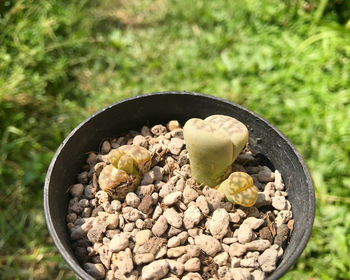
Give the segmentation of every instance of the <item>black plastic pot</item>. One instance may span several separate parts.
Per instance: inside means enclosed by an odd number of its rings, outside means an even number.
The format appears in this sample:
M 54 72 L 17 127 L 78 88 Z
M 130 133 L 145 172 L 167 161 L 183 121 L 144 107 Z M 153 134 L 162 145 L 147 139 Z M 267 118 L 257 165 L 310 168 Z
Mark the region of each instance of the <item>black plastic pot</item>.
M 97 150 L 102 139 L 118 136 L 131 129 L 138 130 L 145 124 L 151 125 L 159 123 L 164 124 L 173 119 L 179 120 L 182 124 L 190 118 L 195 117 L 204 118 L 213 114 L 221 114 L 233 116 L 249 127 L 249 142 L 252 151 L 261 155 L 268 160 L 272 168 L 277 167 L 288 184 L 289 200 L 292 206 L 293 215 L 295 220 L 294 229 L 290 242 L 276 270 L 267 279 L 276 279 L 282 276 L 299 257 L 306 245 L 311 234 L 315 212 L 315 201 L 313 185 L 310 175 L 302 158 L 288 139 L 277 129 L 260 116 L 246 108 L 225 100 L 203 94 L 183 92 L 161 92 L 143 95 L 120 101 L 103 109 L 85 120 L 70 133 L 60 146 L 53 158 L 47 173 L 44 190 L 44 204 L 45 216 L 48 228 L 54 242 L 62 256 L 78 277 L 85 279 L 94 279 L 81 268 L 72 251 L 65 219 L 69 197 L 67 193 L 67 187 L 77 182 L 76 178 L 86 158 L 86 152 Z

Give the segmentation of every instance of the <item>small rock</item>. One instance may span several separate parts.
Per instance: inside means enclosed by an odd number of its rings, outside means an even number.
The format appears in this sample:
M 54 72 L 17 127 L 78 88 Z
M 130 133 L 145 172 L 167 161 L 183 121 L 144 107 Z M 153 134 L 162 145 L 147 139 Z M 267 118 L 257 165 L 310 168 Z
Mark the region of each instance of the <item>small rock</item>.
M 138 207 L 140 203 L 140 199 L 135 193 L 131 192 L 126 195 L 125 202 L 130 206 L 134 208 L 137 208 Z
M 175 188 L 173 184 L 169 182 L 167 183 L 165 183 L 161 188 L 159 192 L 159 196 L 163 198 L 169 194 L 175 191 Z
M 119 214 L 117 213 L 113 214 L 109 214 L 109 216 L 108 216 L 106 221 L 108 224 L 107 229 L 116 229 L 118 227 L 119 221 Z
M 267 226 L 259 230 L 260 239 L 264 240 L 268 240 L 271 244 L 273 240 L 272 232 L 271 234 L 271 232 Z
M 99 255 L 99 257 L 103 265 L 108 269 L 110 268 L 110 266 L 112 254 L 111 250 L 106 245 L 102 245 L 97 251 Z
M 178 235 L 180 232 L 181 234 L 182 229 L 181 228 L 177 228 L 173 226 L 170 226 L 170 227 L 167 234 L 169 236 L 167 237 L 172 237 Z
M 112 252 L 117 252 L 121 251 L 125 249 L 129 246 L 129 240 L 125 234 L 116 234 L 112 239 L 110 242 L 109 247 Z
M 292 217 L 292 212 L 288 210 L 283 210 L 279 212 L 275 220 L 277 227 L 278 227 L 283 224 L 287 223 Z
M 179 191 L 183 192 L 185 187 L 185 182 L 184 178 L 180 178 L 176 183 L 175 188 L 178 192 Z
M 161 236 L 168 228 L 168 223 L 166 218 L 162 215 L 161 215 L 155 223 L 152 228 L 152 231 L 155 236 Z
M 190 206 L 185 212 L 183 221 L 186 228 L 187 229 L 193 228 L 193 227 L 199 223 L 203 216 L 202 215 L 199 209 L 195 206 Z
M 180 262 L 173 260 L 169 259 L 166 261 L 168 261 L 170 273 L 175 274 L 175 275 L 180 277 L 183 274 L 184 270 L 184 264 Z
M 276 209 L 281 211 L 282 210 L 286 210 L 287 208 L 286 198 L 283 196 L 274 196 L 276 197 L 272 197 L 272 206 Z
M 196 204 L 198 208 L 199 208 L 204 215 L 208 215 L 210 211 L 207 200 L 205 197 L 206 196 L 200 195 L 196 200 Z
M 121 251 L 118 253 L 117 260 L 117 266 L 119 270 L 122 274 L 130 273 L 133 269 L 134 268 L 132 256 L 132 253 L 129 247 L 125 251 Z
M 164 169 L 162 167 L 158 166 L 154 166 L 152 169 L 154 176 L 154 180 L 157 181 L 161 181 L 163 178 L 164 173 Z
M 254 270 L 252 273 L 251 271 L 252 280 L 264 280 L 265 278 L 265 274 L 262 270 L 258 269 Z
M 146 230 L 142 230 L 138 232 L 137 232 L 135 236 L 136 244 L 141 245 L 145 244 L 145 243 L 151 238 L 152 234 L 151 230 L 145 229 Z
M 169 258 L 173 258 L 178 257 L 182 255 L 186 252 L 186 246 L 178 246 L 180 247 L 169 248 L 167 252 L 167 255 Z
M 145 225 L 145 222 L 141 219 L 137 219 L 139 220 L 136 220 L 135 224 L 136 228 L 140 229 L 144 229 Z
M 184 277 L 183 276 L 181 280 L 203 280 L 203 279 L 200 275 L 199 273 L 195 272 L 191 272 L 187 273 Z
M 169 265 L 167 260 L 157 260 L 147 265 L 142 268 L 142 279 L 145 280 L 156 280 L 160 279 L 166 275 L 168 273 L 169 269 Z
M 208 255 L 214 257 L 220 250 L 221 252 L 222 247 L 219 241 L 213 237 L 208 235 L 199 235 L 195 237 L 195 244 L 198 245 L 199 245 L 200 249 L 206 253 Z
M 251 275 L 248 269 L 244 268 L 233 268 L 232 267 L 231 272 L 233 279 L 238 280 L 249 280 L 251 279 Z
M 186 249 L 187 254 L 188 254 L 192 257 L 198 257 L 200 254 L 200 246 L 198 245 L 188 245 L 187 244 Z
M 112 200 L 111 205 L 112 209 L 115 211 L 119 211 L 121 208 L 121 202 L 118 200 Z
M 177 191 L 172 193 L 171 193 L 166 196 L 163 201 L 164 204 L 168 206 L 170 206 L 176 203 L 182 196 L 182 192 L 181 191 Z
M 253 258 L 245 258 L 247 259 L 242 259 L 240 262 L 240 266 L 246 268 L 255 268 L 259 267 L 258 261 Z
M 182 218 L 180 214 L 173 208 L 169 208 L 164 211 L 163 215 L 167 221 L 170 225 L 176 228 L 180 228 L 182 225 Z
M 84 191 L 84 186 L 81 184 L 75 184 L 70 187 L 70 193 L 72 197 L 78 197 L 82 196 L 82 195 Z
M 230 222 L 233 223 L 239 223 L 241 219 L 241 217 L 239 213 L 237 212 L 233 212 L 235 213 L 229 213 Z
M 246 224 L 243 224 L 239 227 L 238 232 L 238 236 L 237 236 L 240 243 L 242 244 L 250 242 L 253 239 L 254 235 L 254 234 L 250 225 Z
M 145 137 L 148 136 L 152 136 L 150 128 L 146 126 L 143 126 L 141 129 L 141 135 Z
M 255 230 L 261 226 L 264 222 L 264 219 L 259 219 L 254 217 L 250 217 L 248 218 L 243 221 L 242 225 L 246 225 L 252 229 Z
M 252 251 L 263 251 L 270 247 L 271 245 L 271 243 L 267 240 L 255 240 L 245 244 L 246 249 Z
M 151 128 L 151 132 L 155 135 L 157 136 L 164 135 L 165 135 L 166 131 L 167 133 L 167 128 L 165 126 L 158 124 L 160 125 L 156 125 Z
M 148 171 L 150 172 L 145 173 L 142 179 L 140 184 L 143 185 L 148 185 L 153 183 L 155 178 L 154 173 L 153 171 Z
M 272 202 L 270 197 L 268 196 L 263 192 L 258 192 L 258 196 L 256 201 L 254 205 L 258 208 L 264 206 L 271 205 Z
M 176 120 L 172 120 L 168 122 L 167 127 L 169 131 L 174 131 L 172 130 L 176 129 L 180 128 L 180 125 L 178 121 Z
M 221 208 L 214 211 L 212 218 L 209 223 L 209 229 L 212 236 L 218 239 L 222 239 L 227 233 L 229 228 L 229 219 L 230 221 L 229 215 L 225 209 Z
M 127 221 L 134 222 L 138 219 L 140 218 L 140 214 L 139 210 L 133 208 L 130 212 L 125 213 L 123 216 Z
M 199 258 L 192 258 L 187 261 L 186 262 L 184 265 L 185 271 L 196 272 L 194 271 L 199 271 L 201 267 L 201 263 Z
M 91 241 L 93 243 L 100 241 L 102 238 L 103 233 L 105 232 L 109 223 L 105 221 L 101 221 L 103 222 L 97 223 L 88 231 L 87 236 L 90 242 Z
M 285 187 L 281 174 L 278 170 L 275 170 L 275 178 L 274 182 L 276 189 L 276 190 L 283 191 Z
M 149 263 L 153 261 L 154 259 L 154 255 L 150 253 L 146 253 L 144 254 L 137 254 L 134 256 L 134 260 L 137 265 L 139 265 Z
M 183 140 L 179 138 L 172 138 L 168 146 L 169 151 L 174 155 L 178 155 L 181 151 L 182 148 L 184 144 L 184 140 Z
M 225 197 L 223 193 L 220 192 L 215 189 L 208 187 L 204 187 L 203 190 L 203 192 L 207 200 L 209 207 L 213 208 L 212 209 L 212 210 L 216 210 L 219 206 L 220 208 L 220 203 L 224 198 Z
M 185 243 L 187 239 L 189 234 L 187 233 L 189 232 L 184 231 L 180 233 L 177 235 L 179 237 L 181 244 L 184 244 Z
M 66 221 L 69 223 L 74 223 L 77 219 L 77 214 L 73 212 L 74 213 L 69 213 L 66 217 Z
M 153 192 L 155 188 L 154 184 L 151 184 L 147 185 L 142 185 L 138 186 L 137 191 L 136 191 L 138 195 L 145 196 L 147 195 L 151 195 Z
M 263 166 L 261 170 L 259 171 L 258 176 L 258 180 L 261 182 L 265 183 L 269 182 L 273 182 L 275 179 L 275 175 L 267 166 Z
M 223 238 L 222 242 L 225 244 L 230 244 L 235 243 L 239 240 L 237 238 L 233 237 L 231 238 Z
M 278 255 L 277 250 L 271 248 L 266 250 L 262 253 L 263 254 L 259 256 L 258 261 L 260 265 L 262 270 L 267 273 L 274 271 L 276 269 L 277 255 Z
M 235 243 L 231 244 L 231 245 L 229 249 L 229 253 L 231 258 L 235 257 L 239 257 L 243 255 L 246 251 L 247 250 L 245 246 L 239 243 Z
M 105 271 L 104 266 L 100 263 L 94 264 L 96 263 L 85 263 L 83 267 L 85 271 L 96 279 L 103 279 L 105 276 Z
M 145 195 L 142 200 L 138 207 L 139 210 L 146 214 L 149 212 L 151 207 L 153 203 L 153 199 L 151 195 Z
M 168 245 L 167 243 L 168 248 L 171 248 L 180 246 L 181 242 L 180 238 L 177 236 L 175 236 L 173 237 L 168 240 Z
M 136 135 L 133 140 L 133 145 L 136 145 L 146 148 L 148 147 L 148 143 L 146 139 L 143 135 Z
M 220 253 L 214 257 L 214 262 L 220 266 L 222 266 L 226 265 L 228 261 L 229 255 L 227 252 L 224 252 Z
M 103 141 L 101 149 L 101 153 L 104 154 L 110 153 L 109 152 L 111 149 L 111 145 L 109 141 L 108 140 L 104 140 L 106 141 Z
M 198 195 L 197 191 L 196 191 L 191 187 L 188 185 L 187 185 L 184 190 L 183 195 L 183 200 L 185 204 L 187 204 L 192 201 L 196 199 L 199 195 Z

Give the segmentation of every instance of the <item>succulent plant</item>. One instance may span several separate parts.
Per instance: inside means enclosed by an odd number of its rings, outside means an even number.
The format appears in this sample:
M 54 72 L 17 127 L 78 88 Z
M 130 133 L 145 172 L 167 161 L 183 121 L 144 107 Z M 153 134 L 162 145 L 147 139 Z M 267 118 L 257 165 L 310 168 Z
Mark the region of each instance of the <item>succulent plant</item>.
M 114 199 L 123 200 L 128 192 L 133 192 L 140 181 L 142 176 L 150 169 L 151 163 L 151 155 L 149 151 L 141 146 L 133 145 L 125 145 L 111 151 L 108 155 L 109 160 L 111 164 L 104 167 L 99 176 L 99 186 Z
M 257 199 L 258 195 L 258 190 L 254 184 L 251 176 L 244 172 L 233 172 L 229 177 L 220 184 L 217 190 L 225 194 L 226 199 L 231 202 L 235 204 L 239 204 L 246 207 L 249 207 L 254 205 Z
M 231 172 L 231 168 L 232 164 L 240 152 L 246 144 L 248 140 L 248 130 L 245 125 L 232 117 L 221 115 L 213 115 L 203 120 L 196 118 L 189 119 L 184 126 L 184 137 L 187 149 L 188 149 L 192 176 L 199 182 L 209 186 L 214 187 L 224 180 Z

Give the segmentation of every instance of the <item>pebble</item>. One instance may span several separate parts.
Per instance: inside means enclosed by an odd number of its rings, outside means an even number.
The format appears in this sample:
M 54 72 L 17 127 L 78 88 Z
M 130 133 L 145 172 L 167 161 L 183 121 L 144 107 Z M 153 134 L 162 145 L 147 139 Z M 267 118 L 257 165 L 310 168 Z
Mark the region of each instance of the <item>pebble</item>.
M 245 268 L 232 268 L 231 271 L 232 276 L 234 280 L 249 280 L 251 279 L 251 275 L 249 270 Z
M 180 125 L 178 121 L 176 120 L 172 120 L 168 122 L 167 127 L 169 131 L 173 131 L 173 130 L 181 128 L 180 127 Z
M 266 250 L 259 256 L 258 261 L 260 265 L 262 270 L 267 273 L 274 271 L 276 269 L 277 255 L 278 255 L 277 250 L 270 248 Z
M 180 191 L 176 191 L 174 192 L 173 192 L 169 194 L 163 199 L 163 203 L 168 206 L 170 206 L 176 203 L 182 196 L 182 192 Z
M 187 254 L 188 254 L 192 257 L 198 257 L 200 254 L 200 250 L 201 250 L 199 245 L 194 245 L 194 244 L 192 245 L 188 245 L 186 246 L 186 250 Z
M 227 233 L 229 228 L 229 222 L 230 220 L 228 212 L 225 209 L 221 208 L 214 211 L 212 218 L 209 223 L 209 229 L 212 236 L 218 239 L 222 239 Z
M 200 270 L 201 266 L 201 263 L 199 258 L 193 258 L 189 259 L 189 260 L 185 262 L 184 267 L 185 271 L 195 272 Z
M 186 252 L 186 246 L 178 246 L 180 247 L 169 248 L 167 252 L 167 255 L 169 258 L 173 258 L 178 257 L 182 255 Z
M 229 250 L 229 254 L 231 258 L 236 257 L 241 257 L 247 250 L 245 246 L 239 243 L 233 243 L 232 245 L 231 243 Z
M 192 228 L 199 223 L 203 216 L 202 215 L 199 209 L 195 206 L 190 206 L 185 212 L 183 221 L 186 228 L 186 229 L 190 229 Z
M 264 280 L 265 278 L 265 274 L 262 270 L 258 269 L 254 270 L 252 273 L 251 271 L 251 275 L 253 278 L 253 280 Z
M 155 236 L 159 236 L 163 235 L 168 228 L 168 223 L 166 218 L 164 217 L 166 216 L 161 215 L 155 223 L 152 228 L 152 232 Z
M 119 270 L 122 274 L 130 273 L 133 269 L 134 268 L 132 256 L 132 253 L 129 247 L 125 251 L 121 251 L 118 253 L 117 260 L 117 266 Z
M 151 238 L 152 234 L 151 230 L 145 229 L 146 230 L 141 230 L 138 232 L 137 232 L 135 236 L 136 244 L 141 245 L 145 244 L 150 238 Z
M 173 236 L 175 237 L 172 237 L 169 239 L 167 244 L 168 248 L 171 248 L 180 246 L 181 242 L 180 238 L 177 236 Z
M 154 181 L 161 181 L 163 178 L 164 173 L 164 169 L 162 167 L 158 166 L 154 166 L 152 169 L 154 176 Z
M 208 214 L 209 216 L 210 211 L 208 203 L 206 198 L 204 197 L 206 196 L 200 195 L 196 200 L 196 204 L 199 209 L 200 209 L 203 214 L 207 216 Z
M 184 178 L 180 178 L 176 183 L 175 187 L 176 191 L 179 191 L 183 192 L 185 187 L 185 182 Z
M 198 195 L 197 191 L 196 191 L 191 187 L 188 185 L 187 185 L 184 190 L 183 193 L 183 201 L 186 205 L 187 204 L 192 201 L 196 199 L 199 195 Z
M 274 174 L 275 174 L 274 184 L 276 188 L 276 190 L 281 191 L 283 191 L 285 187 L 281 174 L 278 170 L 275 170 Z
M 170 273 L 175 274 L 175 275 L 180 277 L 184 272 L 185 268 L 184 269 L 184 264 L 180 262 L 174 260 L 168 259 L 169 271 Z
M 145 195 L 142 200 L 138 207 L 139 210 L 146 214 L 149 212 L 153 203 L 153 199 L 151 195 Z
M 156 125 L 151 128 L 151 132 L 155 135 L 157 136 L 162 135 L 163 135 L 167 132 L 167 128 L 164 126 L 160 124 Z
M 252 251 L 263 251 L 270 247 L 271 245 L 271 243 L 267 240 L 255 240 L 245 244 L 246 249 Z
M 271 244 L 273 240 L 273 238 L 272 234 L 270 230 L 267 226 L 266 226 L 259 230 L 259 233 L 260 239 L 264 240 L 268 240 Z
M 146 139 L 143 135 L 136 135 L 133 139 L 133 145 L 136 145 L 146 148 L 148 147 L 148 143 Z
M 292 212 L 288 210 L 283 210 L 279 212 L 275 220 L 277 227 L 278 227 L 283 224 L 287 223 L 292 217 Z
M 169 182 L 167 183 L 165 183 L 161 188 L 159 192 L 159 196 L 163 198 L 169 194 L 175 191 L 175 188 L 173 184 Z
M 259 265 L 256 259 L 252 258 L 245 258 L 247 259 L 242 259 L 240 262 L 240 266 L 246 268 L 255 268 L 259 267 Z
M 160 279 L 166 275 L 168 273 L 169 269 L 169 265 L 167 260 L 156 260 L 158 261 L 153 261 L 153 262 L 147 265 L 142 268 L 142 279 L 145 280 L 156 280 Z
M 253 239 L 254 235 L 254 234 L 250 225 L 246 224 L 243 224 L 239 227 L 238 232 L 238 241 L 243 244 L 249 242 Z
M 105 270 L 103 265 L 99 263 L 95 264 L 96 263 L 85 263 L 83 267 L 86 272 L 96 279 L 103 279 L 105 276 Z
M 268 167 L 264 166 L 263 166 L 261 170 L 259 171 L 258 176 L 258 180 L 261 182 L 265 183 L 269 182 L 273 182 L 275 179 L 275 173 L 272 172 Z
M 150 184 L 146 185 L 142 185 L 138 186 L 137 191 L 138 194 L 142 196 L 151 195 L 152 195 L 153 192 L 155 188 L 155 185 L 153 184 Z
M 203 279 L 200 275 L 199 273 L 195 272 L 191 272 L 187 273 L 184 277 L 183 276 L 181 280 L 203 280 Z
M 128 205 L 134 208 L 137 208 L 138 207 L 140 203 L 140 199 L 135 193 L 131 192 L 126 195 L 125 201 L 127 204 Z
M 222 250 L 222 247 L 219 241 L 213 237 L 208 235 L 199 235 L 195 237 L 195 244 L 199 246 L 201 250 L 205 252 L 208 255 L 213 257 L 219 252 Z
M 129 246 L 129 240 L 125 234 L 116 234 L 112 239 L 109 245 L 110 250 L 113 252 L 117 252 L 121 251 L 125 249 Z
M 229 213 L 230 222 L 233 223 L 239 223 L 241 219 L 241 217 L 239 213 L 237 212 L 233 212 L 235 213 Z
M 287 208 L 286 198 L 283 196 L 274 196 L 276 197 L 272 197 L 272 206 L 276 209 L 282 211 L 282 210 L 286 210 Z
M 151 253 L 145 253 L 143 254 L 137 254 L 134 256 L 134 260 L 137 265 L 145 264 L 148 263 L 152 262 L 154 259 L 154 255 Z
M 173 208 L 168 208 L 164 211 L 163 215 L 165 218 L 167 222 L 167 223 L 176 228 L 180 228 L 182 225 L 182 218 L 180 214 Z
M 227 252 L 223 252 L 218 254 L 214 257 L 214 262 L 220 266 L 222 266 L 226 265 L 228 261 L 229 255 Z
M 207 200 L 209 207 L 211 207 L 213 211 L 220 207 L 220 203 L 224 198 L 224 194 L 220 192 L 215 189 L 207 187 L 203 187 L 203 192 Z
M 184 244 L 186 241 L 189 235 L 189 233 L 185 231 L 180 232 L 177 236 L 179 237 L 181 244 Z
M 250 228 L 254 230 L 258 229 L 264 222 L 264 219 L 260 219 L 253 217 L 249 217 L 247 218 L 243 221 L 242 225 L 246 225 Z
M 72 197 L 78 197 L 82 196 L 83 192 L 84 192 L 84 188 L 83 184 L 75 184 L 70 187 L 70 193 Z
M 144 174 L 144 175 L 142 179 L 140 184 L 143 185 L 148 185 L 153 183 L 155 179 L 154 173 L 152 170 L 148 172 Z
M 94 243 L 100 241 L 102 238 L 103 233 L 106 231 L 108 224 L 109 226 L 108 222 L 104 221 L 97 223 L 88 231 L 87 236 L 87 237 L 89 241 Z
M 179 138 L 172 138 L 168 146 L 169 151 L 174 155 L 179 155 L 184 144 L 184 140 L 183 140 Z

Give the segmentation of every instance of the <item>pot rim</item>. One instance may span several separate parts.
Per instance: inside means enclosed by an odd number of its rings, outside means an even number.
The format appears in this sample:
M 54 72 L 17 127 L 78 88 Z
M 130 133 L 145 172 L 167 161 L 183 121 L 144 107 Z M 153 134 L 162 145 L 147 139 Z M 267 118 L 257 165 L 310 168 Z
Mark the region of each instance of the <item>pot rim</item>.
M 210 99 L 214 101 L 221 102 L 237 107 L 242 110 L 247 112 L 263 122 L 275 130 L 279 135 L 291 148 L 297 157 L 301 165 L 306 178 L 309 195 L 309 199 L 308 204 L 310 217 L 308 217 L 309 227 L 304 228 L 304 233 L 300 241 L 290 257 L 294 260 L 290 264 L 272 273 L 267 279 L 277 279 L 284 275 L 288 270 L 297 260 L 306 246 L 307 243 L 311 235 L 315 216 L 315 194 L 312 179 L 305 162 L 300 154 L 288 138 L 276 127 L 258 114 L 240 105 L 226 99 L 202 93 L 182 91 L 161 91 L 159 92 L 153 92 L 139 95 L 123 99 L 113 103 L 99 110 L 82 121 L 69 133 L 59 146 L 52 159 L 46 174 L 43 196 L 44 213 L 47 226 L 49 232 L 57 249 L 69 266 L 74 272 L 77 275 L 86 279 L 93 279 L 90 275 L 85 272 L 79 264 L 77 267 L 77 261 L 67 252 L 62 243 L 55 230 L 54 223 L 50 213 L 49 194 L 49 188 L 51 175 L 57 159 L 62 150 L 73 135 L 83 126 L 96 116 L 120 104 L 134 100 L 146 98 L 159 95 L 187 95 Z

